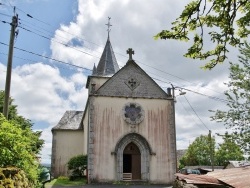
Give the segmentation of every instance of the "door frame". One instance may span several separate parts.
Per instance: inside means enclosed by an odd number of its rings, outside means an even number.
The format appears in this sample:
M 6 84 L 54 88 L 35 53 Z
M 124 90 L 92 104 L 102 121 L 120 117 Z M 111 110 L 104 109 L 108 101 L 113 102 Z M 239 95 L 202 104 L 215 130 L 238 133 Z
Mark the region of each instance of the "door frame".
M 135 133 L 129 133 L 121 138 L 116 145 L 114 152 L 111 153 L 114 153 L 116 156 L 116 170 L 117 178 L 116 176 L 117 181 L 122 181 L 123 179 L 123 152 L 125 148 L 128 144 L 132 142 L 133 143 L 139 148 L 141 155 L 141 180 L 145 181 L 149 181 L 150 173 L 150 155 L 156 154 L 154 153 L 153 153 L 151 148 L 149 144 L 145 138 L 139 134 Z

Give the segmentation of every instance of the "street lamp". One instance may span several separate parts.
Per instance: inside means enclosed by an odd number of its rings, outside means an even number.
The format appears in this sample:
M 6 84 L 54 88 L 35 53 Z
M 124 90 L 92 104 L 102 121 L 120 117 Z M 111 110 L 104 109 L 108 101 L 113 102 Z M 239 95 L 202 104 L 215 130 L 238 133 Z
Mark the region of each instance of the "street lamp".
M 175 104 L 177 102 L 176 97 L 183 95 L 185 95 L 187 93 L 185 92 L 180 89 L 179 91 L 180 91 L 179 95 L 174 96 L 173 95 L 174 99 Z

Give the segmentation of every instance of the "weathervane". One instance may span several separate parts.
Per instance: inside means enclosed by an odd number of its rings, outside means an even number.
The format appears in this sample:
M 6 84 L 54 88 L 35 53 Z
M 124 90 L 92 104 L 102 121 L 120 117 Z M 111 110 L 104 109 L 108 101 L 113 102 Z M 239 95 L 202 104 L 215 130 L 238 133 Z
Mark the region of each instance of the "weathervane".
M 112 25 L 111 26 L 110 21 L 111 17 L 108 17 L 108 23 L 104 25 L 107 25 L 108 27 L 107 32 L 108 30 L 108 37 L 109 39 L 109 34 L 111 30 L 110 28 Z

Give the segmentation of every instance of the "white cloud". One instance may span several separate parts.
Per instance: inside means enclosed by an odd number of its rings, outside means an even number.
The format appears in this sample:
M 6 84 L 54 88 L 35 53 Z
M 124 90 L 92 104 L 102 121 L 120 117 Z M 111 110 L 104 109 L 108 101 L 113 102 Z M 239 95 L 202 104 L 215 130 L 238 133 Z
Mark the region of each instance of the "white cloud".
M 87 97 L 87 91 L 85 88 L 86 77 L 80 72 L 75 73 L 69 77 L 65 77 L 61 75 L 59 69 L 42 63 L 36 63 L 32 64 L 27 64 L 14 68 L 12 72 L 11 95 L 15 100 L 14 104 L 18 105 L 18 113 L 34 122 L 45 121 L 45 127 L 41 127 L 38 129 L 43 131 L 41 138 L 45 140 L 45 144 L 41 153 L 42 155 L 42 162 L 49 163 L 49 156 L 51 152 L 51 141 L 52 139 L 51 128 L 56 125 L 66 110 L 70 110 L 74 109 L 83 110 Z M 1 74 L 1 88 L 3 88 L 5 78 L 3 78 L 4 74 Z M 6 67 L 2 64 L 0 64 L 0 69 L 5 71 Z M 46 127 L 48 123 L 50 127 Z
M 223 93 L 226 88 L 223 82 L 228 81 L 228 64 L 219 65 L 211 71 L 205 71 L 198 68 L 206 63 L 193 60 L 182 57 L 189 44 L 171 40 L 154 40 L 153 36 L 164 29 L 170 28 L 171 24 L 181 12 L 187 1 L 166 0 L 159 0 L 143 2 L 138 0 L 122 0 L 118 1 L 112 0 L 78 0 L 78 11 L 71 22 L 67 25 L 60 25 L 50 43 L 51 57 L 61 61 L 90 69 L 93 68 L 94 63 L 97 65 L 107 38 L 107 29 L 106 24 L 110 15 L 112 24 L 110 38 L 119 65 L 124 65 L 128 58 L 126 50 L 131 47 L 135 50 L 134 59 L 149 75 L 162 81 L 157 81 L 162 87 L 170 87 L 169 82 L 196 92 L 215 97 L 224 98 Z M 43 156 L 48 160 L 47 156 L 51 146 L 51 134 L 50 129 L 59 121 L 65 110 L 72 110 L 74 109 L 83 110 L 87 96 L 87 91 L 85 87 L 87 76 L 78 70 L 69 72 L 52 66 L 38 63 L 24 65 L 14 68 L 12 82 L 11 93 L 18 107 L 19 112 L 24 116 L 34 121 L 44 121 L 48 122 L 50 126 L 43 129 L 43 136 L 46 140 L 46 144 L 43 150 Z M 177 141 L 178 148 L 184 148 L 198 136 L 201 134 L 207 134 L 208 130 L 201 123 L 192 110 L 183 96 L 178 96 L 176 105 Z M 214 109 L 224 108 L 225 104 L 208 98 L 186 90 L 186 97 L 194 109 L 207 126 L 214 132 L 224 132 L 224 126 L 211 122 L 209 118 L 212 114 L 207 110 Z M 3 80 L 5 80 L 4 74 L 0 74 L 0 87 L 4 88 Z M 234 49 L 229 55 L 230 59 L 235 59 L 237 53 Z M 0 71 L 5 70 L 7 68 L 2 64 L 0 64 Z M 73 44 L 76 40 L 78 45 Z M 66 46 L 59 43 L 68 44 Z M 60 64 L 53 64 L 57 66 Z

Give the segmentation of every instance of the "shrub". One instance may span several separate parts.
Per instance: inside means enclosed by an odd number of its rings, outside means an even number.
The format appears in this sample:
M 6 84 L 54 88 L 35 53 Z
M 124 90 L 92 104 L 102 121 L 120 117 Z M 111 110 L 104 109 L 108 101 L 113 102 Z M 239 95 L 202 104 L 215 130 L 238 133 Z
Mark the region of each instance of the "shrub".
M 77 178 L 85 176 L 84 175 L 84 170 L 86 170 L 87 166 L 87 155 L 80 155 L 73 157 L 69 160 L 68 165 L 68 170 L 70 170 L 71 171 L 70 180 L 73 180 Z
M 0 168 L 0 187 L 4 187 L 13 188 L 17 187 L 22 188 L 27 188 L 34 187 L 34 185 L 30 182 L 26 176 L 26 175 L 23 170 L 20 169 L 15 167 L 10 167 L 6 168 Z

